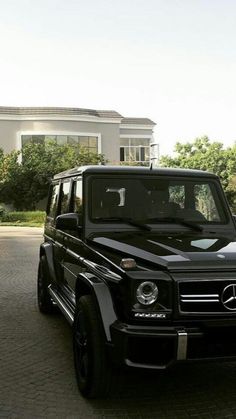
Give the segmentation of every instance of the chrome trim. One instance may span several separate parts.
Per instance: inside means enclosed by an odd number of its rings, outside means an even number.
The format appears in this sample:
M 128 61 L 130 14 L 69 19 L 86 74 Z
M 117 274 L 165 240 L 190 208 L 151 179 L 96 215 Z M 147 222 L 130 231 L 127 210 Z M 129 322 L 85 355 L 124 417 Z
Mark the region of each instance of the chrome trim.
M 121 280 L 121 276 L 113 272 L 101 265 L 99 265 L 91 261 L 80 256 L 74 252 L 69 249 L 66 249 L 66 253 L 70 256 L 78 261 L 96 275 L 97 275 L 103 278 L 101 279 L 108 277 L 108 278 L 117 282 Z
M 189 293 L 189 295 L 181 294 L 181 298 L 199 298 L 197 297 L 202 298 L 218 298 L 219 296 L 219 294 L 194 294 L 190 295 Z
M 96 250 L 95 253 L 99 256 L 105 261 L 106 261 L 115 268 L 117 269 L 117 268 L 123 273 L 125 272 L 122 268 L 117 265 L 108 258 L 104 256 L 104 255 L 100 253 Z M 66 239 L 68 237 L 73 239 L 74 242 L 75 240 L 80 242 L 80 244 L 82 243 L 84 247 L 85 243 L 81 240 L 82 239 L 76 238 L 70 234 L 65 232 L 63 232 Z M 80 257 L 75 253 L 69 249 L 67 247 L 66 250 L 67 251 L 71 252 L 71 256 L 72 256 L 78 259 L 79 257 L 82 261 L 84 258 Z M 91 247 L 88 245 L 85 246 L 90 250 L 91 250 Z
M 180 301 L 183 303 L 209 303 L 220 302 L 220 298 L 219 294 L 188 294 L 190 295 L 185 294 L 181 294 L 180 297 Z
M 207 279 L 203 279 L 199 277 L 198 279 L 193 279 L 188 277 L 187 279 L 182 279 L 178 280 L 178 282 L 179 284 L 186 283 L 186 284 L 196 282 L 200 283 L 203 282 L 211 282 L 227 281 L 231 282 L 232 281 L 236 281 L 236 278 L 221 278 Z
M 187 358 L 187 332 L 184 330 L 177 330 L 177 335 L 178 339 L 177 346 L 177 360 L 186 360 Z
M 121 280 L 121 276 L 111 271 L 107 268 L 102 265 L 100 265 L 91 261 L 87 259 L 83 259 L 83 264 L 92 272 L 96 275 L 102 278 L 102 279 L 106 278 L 115 281 L 113 282 L 118 282 Z
M 233 301 L 235 302 L 236 298 L 236 284 L 231 284 L 227 286 L 226 286 L 223 291 L 221 297 L 221 301 L 224 306 L 227 310 L 234 311 L 236 310 L 236 307 L 231 308 L 231 307 L 228 306 L 229 303 Z M 229 289 L 230 288 L 232 288 L 232 293 L 230 297 L 229 298 L 229 294 L 226 298 L 228 299 L 225 302 L 224 295 L 225 291 Z
M 44 233 L 44 235 L 43 233 L 44 238 L 49 239 L 53 244 L 55 242 L 53 238 Z
M 64 315 L 70 324 L 72 325 L 74 321 L 74 317 L 70 310 L 69 311 L 62 300 L 54 290 L 53 291 L 50 285 L 49 288 L 49 292 L 53 300 L 57 305 Z
M 64 248 L 64 245 L 61 243 L 57 241 L 54 242 L 54 243 L 57 247 L 61 249 Z
M 181 302 L 184 303 L 202 303 L 207 302 L 209 303 L 214 302 L 218 302 L 220 301 L 219 298 L 217 299 L 196 299 L 198 300 L 190 299 L 181 299 Z
M 164 313 L 144 313 L 136 312 L 138 313 L 134 313 L 134 317 L 137 318 L 149 318 L 154 319 L 152 318 L 159 319 L 166 319 L 166 314 Z
M 78 254 L 67 248 L 66 251 L 67 254 L 73 258 L 75 258 L 75 259 L 80 261 L 82 263 L 84 260 L 84 258 L 79 256 Z
M 224 278 L 220 278 L 204 279 L 194 279 L 190 278 L 186 279 L 182 279 L 178 281 L 178 304 L 179 312 L 181 316 L 185 316 L 208 315 L 206 316 L 212 315 L 216 316 L 217 315 L 232 317 L 236 315 L 236 310 L 227 310 L 223 305 L 222 299 L 222 295 L 218 294 L 204 294 L 206 293 L 198 294 L 185 294 L 189 291 L 185 289 L 179 289 L 183 286 L 191 283 L 192 284 L 201 286 L 201 283 L 210 283 L 214 286 L 220 285 L 223 289 L 227 286 L 236 284 L 236 278 L 228 277 Z M 191 308 L 186 309 L 186 305 L 185 307 L 184 304 L 189 304 L 193 303 Z M 207 303 L 212 304 L 211 309 L 205 304 L 205 308 L 203 303 Z M 203 305 L 200 308 L 197 304 L 198 303 Z M 196 289 L 196 291 L 201 292 L 201 289 Z M 208 310 L 205 309 L 207 306 Z M 216 288 L 215 292 L 218 290 Z M 184 294 L 180 292 L 184 292 Z

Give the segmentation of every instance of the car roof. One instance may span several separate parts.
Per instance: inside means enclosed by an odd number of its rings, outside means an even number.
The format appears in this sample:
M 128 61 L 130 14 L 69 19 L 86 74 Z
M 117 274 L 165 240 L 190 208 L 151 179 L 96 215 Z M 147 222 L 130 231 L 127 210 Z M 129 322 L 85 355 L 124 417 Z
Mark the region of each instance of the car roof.
M 148 167 L 132 166 L 118 166 L 93 165 L 87 166 L 76 167 L 63 172 L 59 173 L 54 176 L 54 179 L 58 179 L 75 176 L 83 174 L 113 174 L 152 175 L 175 176 L 183 176 L 187 177 L 191 176 L 196 177 L 208 177 L 219 178 L 212 173 L 200 170 L 174 168 L 155 167 L 155 168 Z

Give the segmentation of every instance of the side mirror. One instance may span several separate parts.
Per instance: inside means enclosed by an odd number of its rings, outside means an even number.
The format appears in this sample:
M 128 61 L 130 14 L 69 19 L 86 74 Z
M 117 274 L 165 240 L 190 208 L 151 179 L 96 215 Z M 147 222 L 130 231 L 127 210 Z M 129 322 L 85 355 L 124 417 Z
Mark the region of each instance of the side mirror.
M 65 214 L 64 214 L 57 216 L 55 225 L 56 229 L 65 230 L 71 230 L 75 231 L 78 227 L 79 223 L 79 218 L 78 214 L 74 213 L 67 213 Z

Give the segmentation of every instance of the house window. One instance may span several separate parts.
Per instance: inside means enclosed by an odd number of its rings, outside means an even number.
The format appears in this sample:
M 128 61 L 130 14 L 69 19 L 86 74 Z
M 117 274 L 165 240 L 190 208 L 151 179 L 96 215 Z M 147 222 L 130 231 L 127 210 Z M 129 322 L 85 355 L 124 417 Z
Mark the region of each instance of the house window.
M 22 135 L 21 138 L 22 146 L 23 146 L 29 143 L 37 143 L 46 144 L 49 142 L 54 142 L 58 144 L 59 146 L 68 144 L 72 146 L 80 145 L 82 147 L 86 148 L 89 152 L 93 153 L 97 153 L 98 151 L 98 137 L 94 136 L 71 135 L 37 135 L 31 134 L 33 135 Z
M 139 162 L 144 164 L 148 164 L 150 160 L 150 139 L 144 138 L 121 138 L 120 141 L 120 161 L 123 162 Z

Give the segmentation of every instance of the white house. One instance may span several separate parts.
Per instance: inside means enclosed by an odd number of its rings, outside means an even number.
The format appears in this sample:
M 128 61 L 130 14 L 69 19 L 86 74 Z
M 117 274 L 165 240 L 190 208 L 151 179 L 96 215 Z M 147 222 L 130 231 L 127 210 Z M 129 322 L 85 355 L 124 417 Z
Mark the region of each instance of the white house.
M 150 160 L 150 144 L 155 143 L 153 135 L 153 131 L 155 123 L 147 118 L 128 118 L 124 117 L 115 111 L 107 110 L 98 110 L 75 108 L 39 107 L 0 107 L 0 146 L 5 152 L 9 152 L 15 149 L 21 149 L 24 144 L 28 142 L 43 142 L 51 139 L 55 140 L 58 144 L 63 144 L 67 143 L 72 144 L 78 143 L 88 148 L 92 151 L 104 154 L 105 158 L 112 164 L 118 164 L 121 162 L 134 162 L 148 164 Z

